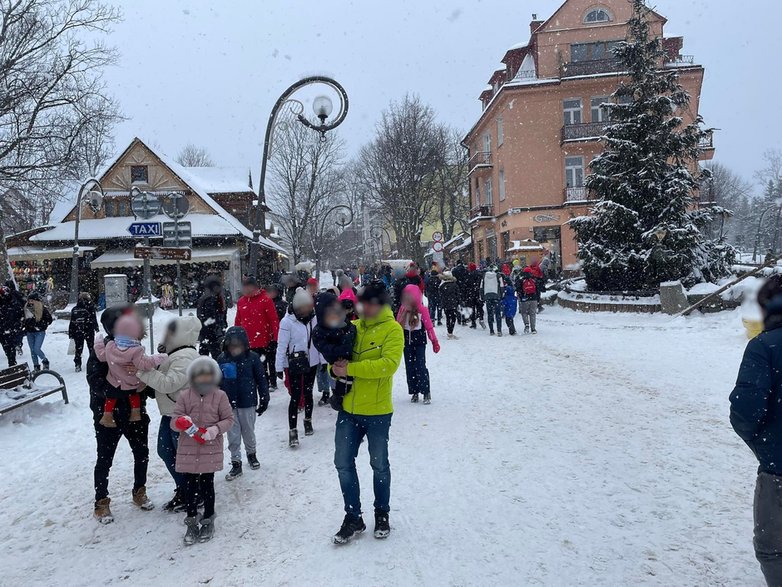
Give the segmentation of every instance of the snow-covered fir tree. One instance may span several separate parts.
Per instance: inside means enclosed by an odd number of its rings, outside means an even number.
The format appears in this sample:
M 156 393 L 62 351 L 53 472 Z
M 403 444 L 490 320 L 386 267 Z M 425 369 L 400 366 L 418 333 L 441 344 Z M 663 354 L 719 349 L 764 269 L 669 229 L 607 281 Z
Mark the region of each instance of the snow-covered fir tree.
M 707 135 L 699 115 L 691 124 L 685 124 L 679 114 L 687 110 L 690 100 L 675 70 L 663 68 L 665 54 L 661 39 L 652 35 L 648 21 L 650 10 L 643 0 L 634 0 L 634 15 L 630 21 L 628 38 L 614 50 L 629 77 L 613 94 L 614 102 L 606 106 L 612 122 L 605 130 L 604 151 L 591 162 L 591 174 L 586 178 L 585 186 L 597 200 L 591 215 L 570 220 L 580 243 L 579 254 L 589 289 L 603 291 L 638 290 L 656 287 L 661 282 L 679 279 L 691 282 L 713 279 L 727 270 L 732 247 L 706 239 L 701 229 L 712 219 L 708 210 L 696 210 L 694 199 L 706 171 L 699 168 L 700 143 Z

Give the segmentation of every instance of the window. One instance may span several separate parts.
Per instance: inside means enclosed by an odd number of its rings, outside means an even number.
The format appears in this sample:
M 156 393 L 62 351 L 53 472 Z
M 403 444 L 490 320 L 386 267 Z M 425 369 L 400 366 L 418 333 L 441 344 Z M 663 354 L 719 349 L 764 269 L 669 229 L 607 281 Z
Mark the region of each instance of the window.
M 591 120 L 593 123 L 598 122 L 606 122 L 610 120 L 609 111 L 601 105 L 610 102 L 610 97 L 593 97 L 591 100 Z
M 481 198 L 479 181 L 476 177 L 475 184 L 475 205 L 480 207 L 481 203 Z
M 492 178 L 487 178 L 484 183 L 484 189 L 485 205 L 492 205 L 493 201 L 493 193 Z
M 584 176 L 583 157 L 577 156 L 579 157 L 565 157 L 566 188 L 579 188 L 584 186 Z
M 129 200 L 122 199 L 117 202 L 117 216 L 131 216 L 132 214 L 130 209 Z
M 504 169 L 500 169 L 499 172 L 498 184 L 499 194 L 499 200 L 503 202 L 506 198 L 506 194 L 505 175 Z
M 117 216 L 117 210 L 116 201 L 112 199 L 105 198 L 103 204 L 104 213 L 106 217 L 113 217 Z
M 131 183 L 148 183 L 148 167 L 146 166 L 136 165 L 138 166 L 131 166 Z
M 497 126 L 498 146 L 502 145 L 504 141 L 504 124 L 503 117 L 501 114 L 497 119 Z
M 582 103 L 580 99 L 571 99 L 567 100 L 564 100 L 563 104 L 564 116 L 564 125 L 582 124 Z
M 601 8 L 595 9 L 589 11 L 584 18 L 584 23 L 598 23 L 609 22 L 611 21 L 611 17 L 607 10 Z
M 506 231 L 501 233 L 501 237 L 502 257 L 504 258 L 507 252 L 510 247 L 510 231 Z
M 603 60 L 614 59 L 615 57 L 613 50 L 618 46 L 621 41 L 608 41 L 603 42 L 576 44 L 572 44 L 570 48 L 570 62 L 577 62 Z
M 484 152 L 486 153 L 490 153 L 491 151 L 491 137 L 490 133 L 486 133 L 484 136 Z

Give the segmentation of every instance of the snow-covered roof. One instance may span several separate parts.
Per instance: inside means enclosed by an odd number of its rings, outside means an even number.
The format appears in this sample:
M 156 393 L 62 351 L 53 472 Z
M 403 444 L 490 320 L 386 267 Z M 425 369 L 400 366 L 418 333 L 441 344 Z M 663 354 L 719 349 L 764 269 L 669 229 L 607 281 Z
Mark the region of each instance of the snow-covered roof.
M 236 167 L 186 167 L 185 169 L 199 184 L 205 191 L 211 194 L 222 193 L 240 193 L 253 191 L 249 186 L 249 173 L 246 168 Z
M 73 247 L 56 248 L 38 247 L 21 246 L 19 247 L 8 247 L 7 254 L 10 261 L 23 261 L 73 257 Z M 85 252 L 93 251 L 95 247 L 79 245 L 79 256 L 83 256 Z
M 515 44 L 510 47 L 509 47 L 507 51 L 511 51 L 527 47 L 528 46 L 528 42 L 527 41 L 523 41 Z
M 511 241 L 511 247 L 507 249 L 507 252 L 542 251 L 546 249 L 538 242 L 531 239 L 520 240 L 515 240 Z
M 451 251 L 452 253 L 461 250 L 465 249 L 472 245 L 472 239 L 471 237 L 467 237 L 464 242 L 460 245 L 456 247 L 454 247 Z

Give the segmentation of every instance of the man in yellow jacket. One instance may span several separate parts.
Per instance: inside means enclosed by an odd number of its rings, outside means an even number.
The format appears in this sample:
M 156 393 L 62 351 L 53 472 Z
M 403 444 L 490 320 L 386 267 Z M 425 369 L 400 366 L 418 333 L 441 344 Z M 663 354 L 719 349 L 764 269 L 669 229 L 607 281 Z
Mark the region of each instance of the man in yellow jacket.
M 335 544 L 346 544 L 352 537 L 367 529 L 361 514 L 359 482 L 355 462 L 362 440 L 366 437 L 374 479 L 375 538 L 384 539 L 390 534 L 389 516 L 390 486 L 391 478 L 388 451 L 389 432 L 393 410 L 392 395 L 393 376 L 400 364 L 404 347 L 404 336 L 402 328 L 396 321 L 389 304 L 389 294 L 381 281 L 372 281 L 359 292 L 358 299 L 361 305 L 360 319 L 354 322 L 357 330 L 351 361 L 340 361 L 331 368 L 336 377 L 353 377 L 353 385 L 345 397 L 337 419 L 335 438 L 335 462 L 344 499 L 346 516 L 340 529 L 333 539 Z

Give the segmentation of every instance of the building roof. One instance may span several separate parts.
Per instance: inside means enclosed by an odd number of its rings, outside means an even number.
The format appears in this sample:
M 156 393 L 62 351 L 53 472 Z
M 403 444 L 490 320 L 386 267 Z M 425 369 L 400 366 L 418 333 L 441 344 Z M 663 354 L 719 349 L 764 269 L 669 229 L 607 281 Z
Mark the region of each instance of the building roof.
M 255 193 L 249 184 L 249 172 L 246 168 L 238 167 L 186 167 L 185 170 L 192 176 L 207 193 L 212 194 L 235 193 Z

